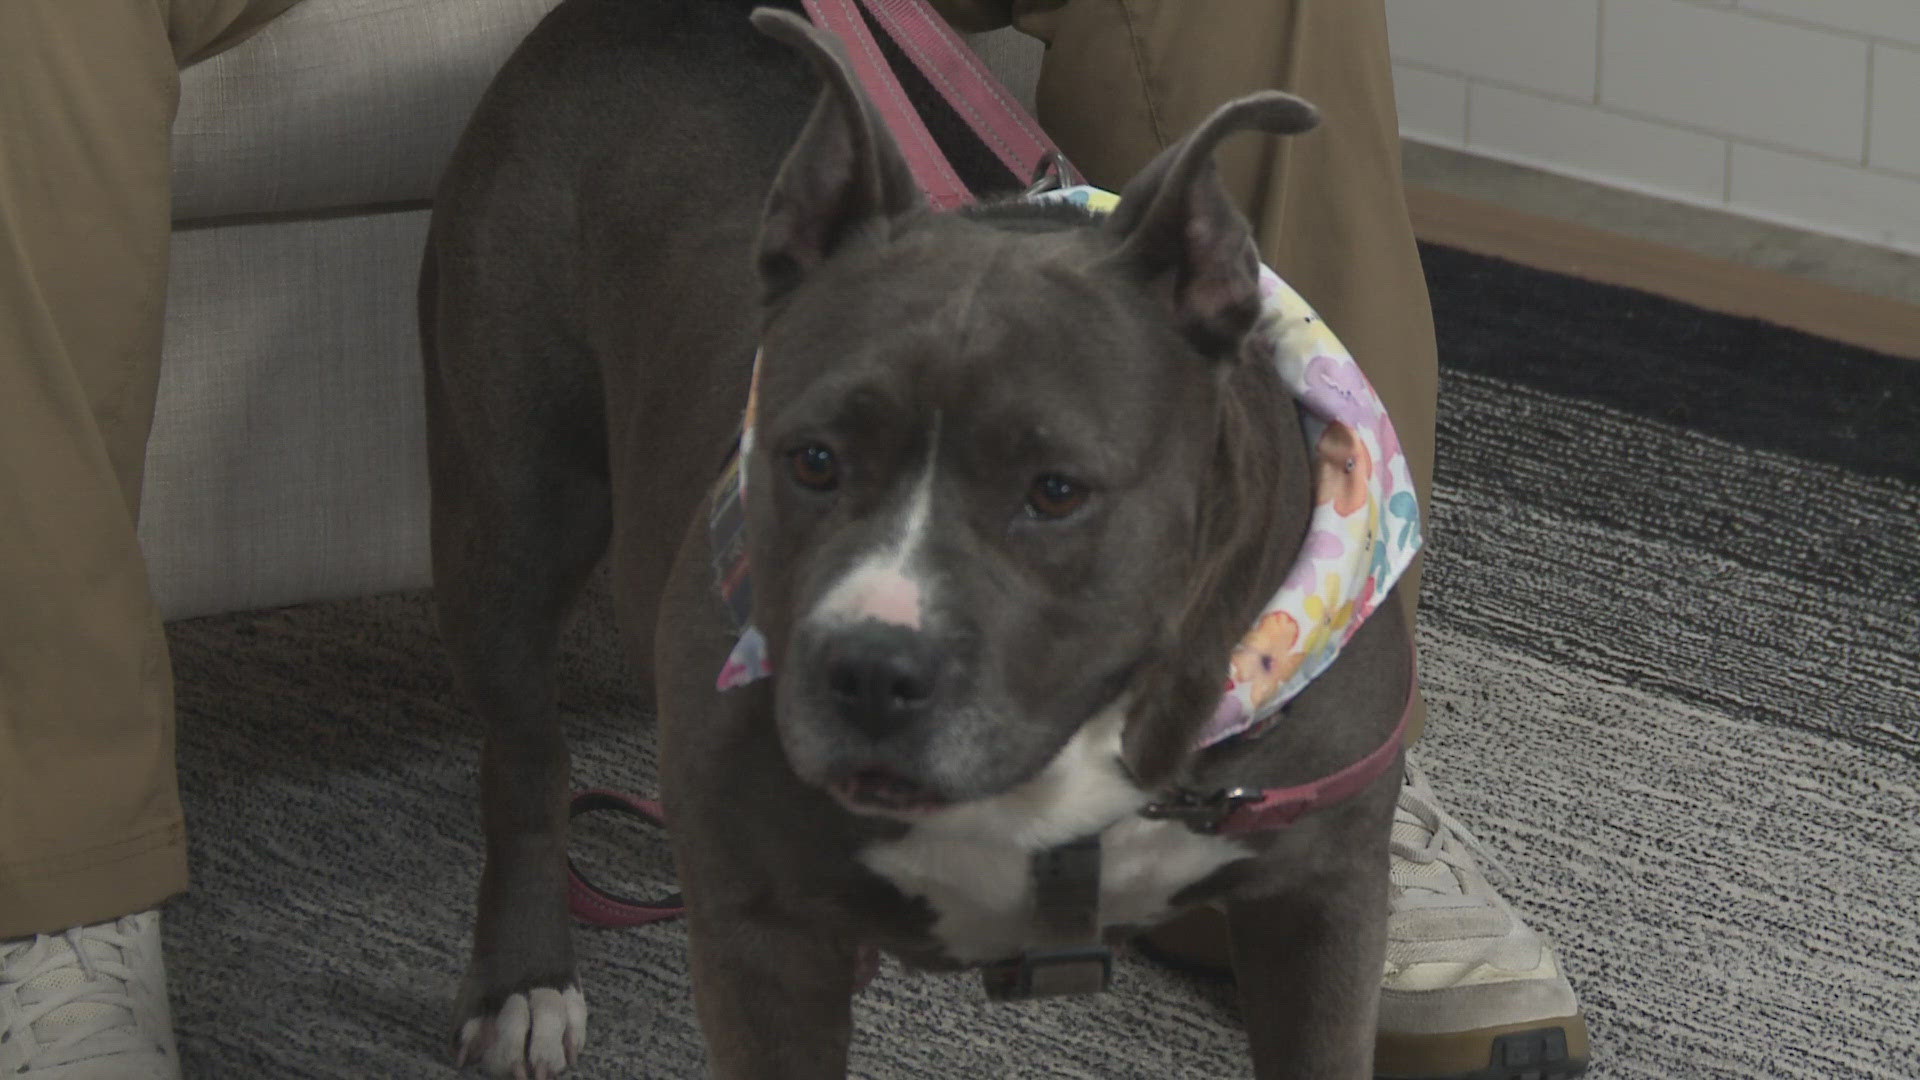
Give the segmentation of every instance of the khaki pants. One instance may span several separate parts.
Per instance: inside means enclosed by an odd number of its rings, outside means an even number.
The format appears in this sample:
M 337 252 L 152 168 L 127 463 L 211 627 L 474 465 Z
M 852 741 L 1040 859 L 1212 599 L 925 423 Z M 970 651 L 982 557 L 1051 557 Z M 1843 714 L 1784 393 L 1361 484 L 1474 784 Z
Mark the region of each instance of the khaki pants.
M 158 372 L 170 222 L 169 133 L 177 101 L 179 65 L 235 44 L 295 0 L 8 0 L 0 5 L 0 438 L 0 939 L 94 922 L 149 908 L 186 886 L 185 842 L 175 780 L 171 679 L 162 628 L 150 598 L 134 528 Z
M 177 66 L 234 44 L 296 0 L 0 0 L 0 374 L 0 938 L 94 922 L 149 908 L 186 886 L 185 844 L 173 765 L 172 693 L 164 640 L 133 533 L 158 369 L 169 224 L 168 135 L 177 97 Z M 1013 21 L 1051 43 L 1039 90 L 1039 118 L 1092 181 L 1113 189 L 1225 99 L 1261 88 L 1282 87 L 1315 101 L 1327 118 L 1322 130 L 1288 141 L 1240 135 L 1221 151 L 1222 175 L 1250 214 L 1265 259 L 1320 310 L 1353 351 L 1391 409 L 1424 499 L 1431 472 L 1436 370 L 1430 313 L 1400 186 L 1397 133 L 1381 0 L 941 0 L 935 5 L 972 29 Z M 1418 577 L 1401 588 L 1411 606 Z

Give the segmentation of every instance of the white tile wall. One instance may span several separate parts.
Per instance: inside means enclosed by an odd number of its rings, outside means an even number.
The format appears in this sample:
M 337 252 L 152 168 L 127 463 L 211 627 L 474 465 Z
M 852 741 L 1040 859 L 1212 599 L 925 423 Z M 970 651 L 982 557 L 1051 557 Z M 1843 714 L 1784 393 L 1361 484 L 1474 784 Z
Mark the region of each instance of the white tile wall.
M 1468 82 L 1464 78 L 1436 74 L 1402 65 L 1395 65 L 1394 76 L 1401 132 L 1413 137 L 1451 145 L 1463 144 L 1467 137 L 1467 104 Z
M 1597 63 L 1594 41 L 1600 0 L 1387 0 L 1388 15 L 1397 55 L 1429 70 L 1470 73 L 1488 81 L 1501 82 L 1553 94 L 1591 100 L 1595 87 Z
M 1387 0 L 1404 132 L 1411 137 L 1640 190 L 1920 252 L 1920 0 Z
M 1734 146 L 1731 207 L 1775 219 L 1855 237 L 1893 247 L 1920 252 L 1920 179 L 1870 173 L 1815 159 L 1755 147 Z
M 1673 0 L 1609 0 L 1601 49 L 1601 104 L 1709 131 L 1727 133 L 1818 154 L 1858 160 L 1864 153 L 1868 44 L 1858 39 Z M 1837 71 L 1853 77 L 1834 78 Z
M 1797 20 L 1812 25 L 1841 30 L 1864 36 L 1920 44 L 1920 3 L 1915 0 L 1739 0 L 1740 5 L 1751 10 Z
M 1920 52 L 1882 45 L 1875 47 L 1873 62 L 1873 106 L 1870 118 L 1871 145 L 1869 152 L 1869 165 L 1920 176 Z
M 1489 154 L 1654 191 L 1682 193 L 1695 200 L 1714 201 L 1724 198 L 1727 182 L 1725 141 L 1645 121 L 1492 86 L 1473 85 L 1469 136 L 1472 147 Z

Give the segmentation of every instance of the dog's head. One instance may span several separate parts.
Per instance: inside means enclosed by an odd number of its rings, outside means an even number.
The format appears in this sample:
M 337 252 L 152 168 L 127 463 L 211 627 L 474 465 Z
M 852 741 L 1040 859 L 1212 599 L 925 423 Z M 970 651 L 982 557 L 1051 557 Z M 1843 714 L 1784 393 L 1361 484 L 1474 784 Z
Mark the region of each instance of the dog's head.
M 777 725 L 792 768 L 857 809 L 902 814 L 999 794 L 1038 774 L 1078 730 L 1108 709 L 1124 709 L 1127 763 L 1144 783 L 1166 779 L 1219 698 L 1230 651 L 1299 545 L 1309 505 L 1304 446 L 1289 402 L 1267 365 L 1245 362 L 1243 344 L 1259 312 L 1257 255 L 1246 225 L 1215 178 L 1210 151 L 1224 134 L 1246 127 L 1286 134 L 1313 126 L 1310 105 L 1272 93 L 1231 103 L 1143 171 L 1104 220 L 1072 207 L 1002 206 L 956 214 L 929 214 L 901 156 L 830 43 L 797 18 L 761 10 L 755 24 L 812 56 L 827 87 L 769 197 L 758 255 L 766 302 L 747 507 L 755 612 L 775 668 Z

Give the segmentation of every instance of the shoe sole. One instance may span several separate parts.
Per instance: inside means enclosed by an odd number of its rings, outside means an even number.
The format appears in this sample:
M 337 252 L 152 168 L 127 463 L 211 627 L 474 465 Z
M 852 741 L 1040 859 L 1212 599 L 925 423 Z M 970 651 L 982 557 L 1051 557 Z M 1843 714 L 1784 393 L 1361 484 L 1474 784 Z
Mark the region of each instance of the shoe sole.
M 1590 1054 L 1587 1028 L 1581 1015 L 1563 1018 L 1432 1035 L 1381 1033 L 1376 1037 L 1375 1080 L 1570 1080 L 1586 1072 Z M 1191 916 L 1132 939 L 1135 950 L 1156 963 L 1192 975 L 1232 982 L 1232 971 L 1214 946 L 1217 935 L 1208 934 Z
M 1375 1080 L 1565 1080 L 1582 1075 L 1588 1067 L 1590 1048 L 1584 1017 L 1576 1016 L 1443 1034 L 1415 1035 L 1381 1032 L 1376 1037 Z

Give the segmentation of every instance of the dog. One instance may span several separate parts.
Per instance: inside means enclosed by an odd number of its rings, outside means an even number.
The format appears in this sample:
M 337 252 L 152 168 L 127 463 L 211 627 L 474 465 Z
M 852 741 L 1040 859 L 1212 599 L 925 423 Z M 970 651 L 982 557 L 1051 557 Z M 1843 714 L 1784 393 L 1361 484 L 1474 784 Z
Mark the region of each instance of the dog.
M 716 1078 L 844 1076 L 859 957 L 875 947 L 922 966 L 986 966 L 1004 996 L 1099 987 L 1108 946 L 1196 904 L 1227 911 L 1256 1074 L 1263 1079 L 1368 1077 L 1385 939 L 1387 840 L 1400 772 L 1396 728 L 1414 674 L 1401 606 L 1386 599 L 1269 733 L 1195 750 L 1236 646 L 1306 540 L 1316 466 L 1292 396 L 1242 348 L 1258 314 L 1256 249 L 1209 162 L 1215 143 L 1240 128 L 1295 134 L 1316 122 L 1308 104 L 1275 92 L 1229 104 L 1127 184 L 1112 215 L 1017 201 L 931 214 L 834 44 L 792 13 L 723 0 L 565 0 L 528 36 L 479 103 L 438 191 L 421 278 L 437 612 L 459 686 L 486 723 L 480 773 L 485 852 L 471 960 L 456 1007 L 456 1055 L 497 1075 L 550 1077 L 575 1062 L 586 1033 L 567 910 L 568 752 L 556 720 L 553 653 L 568 610 L 603 557 L 610 558 L 622 637 L 659 703 L 663 792 L 690 922 L 695 1003 Z M 1371 752 L 1384 764 L 1345 798 L 1283 829 L 1224 836 L 1197 818 L 1144 812 L 1162 794 L 1303 784 Z M 710 517 L 727 494 L 739 494 L 751 588 L 746 639 L 717 586 Z M 745 639 L 761 648 L 772 675 L 721 691 L 715 679 Z M 718 478 L 737 442 L 739 486 Z

